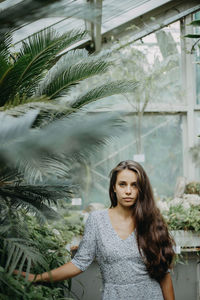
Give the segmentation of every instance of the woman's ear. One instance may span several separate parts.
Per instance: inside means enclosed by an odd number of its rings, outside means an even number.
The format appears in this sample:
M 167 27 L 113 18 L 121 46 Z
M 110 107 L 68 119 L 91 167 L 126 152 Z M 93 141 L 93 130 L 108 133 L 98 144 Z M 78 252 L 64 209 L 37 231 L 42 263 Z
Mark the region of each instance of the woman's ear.
M 113 188 L 114 194 L 116 191 L 115 186 L 114 184 Z

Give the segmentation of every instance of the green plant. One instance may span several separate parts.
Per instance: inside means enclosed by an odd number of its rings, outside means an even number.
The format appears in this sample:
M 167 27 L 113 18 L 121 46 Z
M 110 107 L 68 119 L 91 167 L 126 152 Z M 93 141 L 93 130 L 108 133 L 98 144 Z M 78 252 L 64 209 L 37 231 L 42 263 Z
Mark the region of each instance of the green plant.
M 111 61 L 107 57 L 103 56 L 88 55 L 87 50 L 76 50 L 68 51 L 64 56 L 58 55 L 61 51 L 79 41 L 85 36 L 85 32 L 81 31 L 71 31 L 64 34 L 60 35 L 53 29 L 45 29 L 23 40 L 21 48 L 18 53 L 12 53 L 11 41 L 11 37 L 9 33 L 5 34 L 0 46 L 0 61 L 2 66 L 0 74 L 0 91 L 1 95 L 0 106 L 4 109 L 12 108 L 21 104 L 26 104 L 21 111 L 21 114 L 29 109 L 30 101 L 33 107 L 40 107 L 40 112 L 33 126 L 43 126 L 54 120 L 73 113 L 85 105 L 110 95 L 120 93 L 133 91 L 137 83 L 119 80 L 115 82 L 110 82 L 99 86 L 93 87 L 85 91 L 81 94 L 76 94 L 76 86 L 82 81 L 95 75 L 104 73 L 111 65 Z M 16 115 L 20 113 L 18 109 L 8 112 Z M 47 102 L 52 104 L 48 106 Z
M 171 206 L 168 212 L 164 212 L 166 213 L 164 215 L 170 230 L 191 230 L 196 232 L 200 232 L 200 221 L 199 223 L 200 217 L 200 207 L 198 206 L 191 206 L 188 210 L 184 209 L 182 205 L 178 205 L 176 206 Z
M 191 182 L 187 184 L 185 189 L 185 193 L 188 194 L 196 194 L 200 195 L 200 182 Z
M 45 29 L 22 41 L 22 46 L 17 53 L 12 51 L 11 36 L 7 31 L 2 34 L 0 40 L 0 90 L 1 96 L 0 105 L 3 112 L 0 116 L 1 129 L 0 134 L 0 231 L 1 272 L 0 285 L 1 296 L 5 298 L 24 299 L 58 299 L 63 295 L 64 285 L 60 283 L 51 288 L 31 285 L 23 281 L 12 277 L 12 273 L 15 268 L 29 272 L 41 272 L 58 266 L 63 263 L 64 254 L 62 246 L 71 235 L 70 230 L 80 231 L 76 227 L 68 226 L 68 233 L 62 235 L 62 242 L 52 236 L 43 225 L 46 219 L 59 216 L 53 208 L 61 198 L 69 199 L 76 183 L 73 176 L 76 163 L 80 169 L 82 163 L 86 164 L 90 153 L 96 151 L 100 145 L 105 143 L 111 135 L 117 132 L 122 122 L 114 116 L 108 115 L 89 115 L 82 107 L 103 97 L 119 93 L 133 91 L 137 83 L 132 82 L 117 81 L 90 88 L 81 93 L 76 93 L 76 87 L 81 81 L 104 72 L 110 67 L 111 61 L 103 56 L 89 56 L 86 50 L 73 50 L 62 56 L 60 52 L 82 39 L 86 33 L 82 31 L 73 31 L 60 35 L 52 29 Z M 34 215 L 40 225 L 31 226 L 28 214 Z M 0 12 L 0 18 L 6 12 Z
M 53 269 L 69 261 L 71 257 L 69 252 L 66 249 L 66 244 L 70 242 L 72 237 L 83 232 L 83 225 L 80 221 L 79 225 L 72 226 L 62 215 L 59 221 L 48 224 L 46 223 L 42 225 L 38 223 L 37 219 L 30 215 L 29 216 L 25 210 L 18 211 L 21 224 L 19 224 L 19 220 L 13 220 L 13 225 L 16 231 L 22 224 L 26 224 L 26 229 L 24 232 L 24 239 L 18 239 L 25 247 L 25 242 L 29 237 L 29 241 L 32 241 L 32 249 L 28 249 L 43 259 L 40 261 L 32 260 L 29 267 L 31 272 L 38 274 L 47 270 Z M 66 294 L 70 294 L 70 290 L 71 280 L 63 282 L 51 284 L 34 285 L 27 282 L 21 277 L 13 276 L 11 272 L 7 272 L 7 267 L 2 259 L 5 254 L 1 249 L 1 254 L 0 281 L 0 295 L 6 297 L 2 299 L 11 299 L 12 297 L 17 300 L 24 299 L 62 299 Z M 15 261 L 11 259 L 11 265 L 9 265 L 9 269 L 12 267 L 21 269 L 20 265 L 22 265 L 15 255 Z M 2 237 L 6 235 L 6 239 L 8 240 L 7 233 L 3 233 L 1 236 L 1 242 L 3 242 Z M 56 234 L 53 229 L 56 229 L 60 234 Z M 26 267 L 27 263 L 25 262 L 23 269 Z M 75 295 L 71 295 L 71 296 L 76 298 Z M 17 253 L 17 248 L 14 249 Z M 30 257 L 31 253 L 29 253 Z

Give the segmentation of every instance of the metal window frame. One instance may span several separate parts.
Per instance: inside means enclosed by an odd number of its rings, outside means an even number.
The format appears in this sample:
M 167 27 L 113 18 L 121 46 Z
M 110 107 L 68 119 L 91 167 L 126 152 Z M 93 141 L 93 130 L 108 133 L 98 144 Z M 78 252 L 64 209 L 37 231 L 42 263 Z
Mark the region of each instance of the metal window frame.
M 164 105 L 152 104 L 148 105 L 144 113 L 144 115 L 154 114 L 158 115 L 163 114 L 171 115 L 169 114 L 182 114 L 182 130 L 183 164 L 183 174 L 187 179 L 189 181 L 199 180 L 199 171 L 192 157 L 190 150 L 197 142 L 198 138 L 196 134 L 195 121 L 196 117 L 200 112 L 200 104 L 196 104 L 196 89 L 195 66 L 195 59 L 194 55 L 189 51 L 192 47 L 192 43 L 193 43 L 191 39 L 181 38 L 181 62 L 182 84 L 182 88 L 184 88 L 185 92 L 183 96 L 183 104 L 176 105 L 168 104 Z M 181 28 L 180 33 L 182 37 L 187 34 L 192 32 L 192 27 L 187 25 L 193 20 L 193 14 L 189 14 L 180 20 L 180 26 Z M 109 111 L 105 109 L 96 109 L 93 113 L 97 113 L 102 112 Z M 133 115 L 137 113 L 130 110 L 130 113 L 126 110 L 129 115 Z M 96 164 L 98 165 L 111 157 L 109 157 Z M 118 149 L 119 152 L 123 149 Z

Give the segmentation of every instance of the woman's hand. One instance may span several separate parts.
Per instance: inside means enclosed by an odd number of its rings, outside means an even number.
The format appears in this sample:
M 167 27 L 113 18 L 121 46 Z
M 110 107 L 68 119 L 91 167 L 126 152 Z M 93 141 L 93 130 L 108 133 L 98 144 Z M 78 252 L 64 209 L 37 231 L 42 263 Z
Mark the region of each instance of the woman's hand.
M 161 280 L 160 284 L 162 291 L 164 300 L 175 300 L 175 298 L 173 286 L 172 280 L 170 274 L 171 273 L 167 273 L 163 279 Z
M 37 279 L 37 275 L 35 274 L 33 274 L 29 273 L 28 278 L 27 277 L 28 281 L 32 282 L 35 281 L 33 282 L 39 281 L 35 279 Z M 19 274 L 25 278 L 26 278 L 26 272 L 21 271 L 23 272 L 21 272 L 17 270 L 15 270 L 14 269 L 13 274 L 18 275 Z
M 45 272 L 41 274 L 36 275 L 34 274 L 29 274 L 28 277 L 28 281 L 35 282 L 53 282 L 65 280 L 69 278 L 71 278 L 83 272 L 72 263 L 70 262 L 67 263 L 55 269 L 48 272 Z M 23 275 L 21 276 L 26 277 L 26 272 L 20 272 L 17 270 L 16 270 L 12 273 Z

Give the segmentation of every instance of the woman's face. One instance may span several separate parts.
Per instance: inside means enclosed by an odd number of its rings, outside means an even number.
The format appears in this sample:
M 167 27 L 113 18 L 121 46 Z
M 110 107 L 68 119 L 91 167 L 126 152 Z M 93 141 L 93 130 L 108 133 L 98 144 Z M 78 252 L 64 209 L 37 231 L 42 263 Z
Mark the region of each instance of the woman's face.
M 117 174 L 117 178 L 116 183 L 114 187 L 114 190 L 116 194 L 117 200 L 118 201 L 117 205 L 120 205 L 124 207 L 130 207 L 136 202 L 138 194 L 137 181 L 137 174 L 134 172 L 128 169 L 124 169 Z

